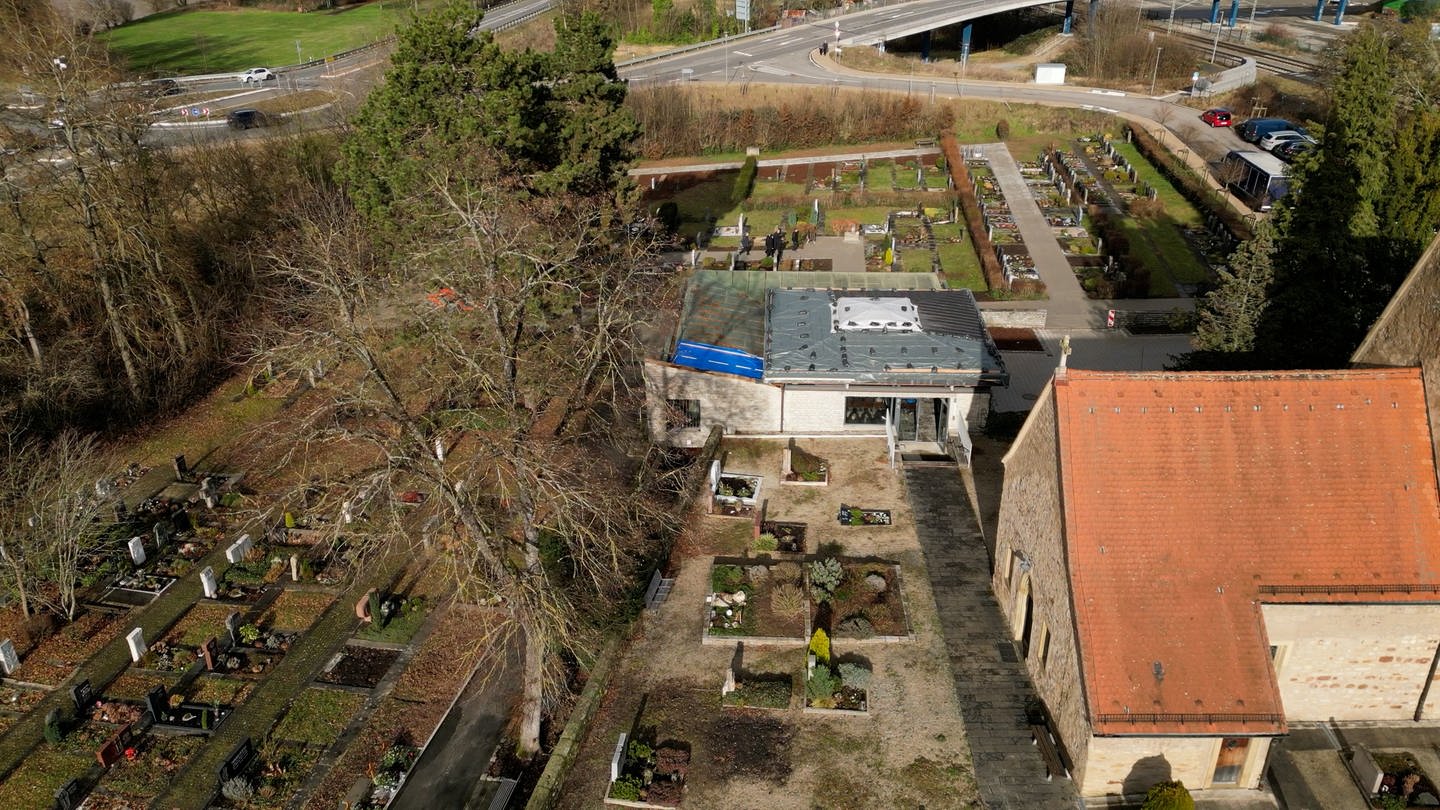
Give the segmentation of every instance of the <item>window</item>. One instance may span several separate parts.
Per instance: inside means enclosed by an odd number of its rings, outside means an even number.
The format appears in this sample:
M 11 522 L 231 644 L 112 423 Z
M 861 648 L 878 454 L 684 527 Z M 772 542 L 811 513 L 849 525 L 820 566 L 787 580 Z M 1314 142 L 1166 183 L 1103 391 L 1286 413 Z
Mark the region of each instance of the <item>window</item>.
M 701 426 L 701 416 L 700 401 L 692 399 L 667 399 L 668 411 L 666 417 L 667 429 L 691 428 Z
M 845 397 L 845 425 L 875 425 L 884 424 L 889 406 L 889 399 L 876 397 Z

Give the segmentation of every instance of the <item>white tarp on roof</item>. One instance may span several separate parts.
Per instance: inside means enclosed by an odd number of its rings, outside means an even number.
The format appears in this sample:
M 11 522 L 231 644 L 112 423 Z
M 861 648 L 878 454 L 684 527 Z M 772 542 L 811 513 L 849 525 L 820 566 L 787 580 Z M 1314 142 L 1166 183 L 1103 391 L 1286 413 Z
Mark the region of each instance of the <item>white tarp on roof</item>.
M 909 298 L 899 297 L 871 298 L 855 297 L 837 297 L 831 306 L 833 331 L 860 331 L 923 332 L 916 306 Z

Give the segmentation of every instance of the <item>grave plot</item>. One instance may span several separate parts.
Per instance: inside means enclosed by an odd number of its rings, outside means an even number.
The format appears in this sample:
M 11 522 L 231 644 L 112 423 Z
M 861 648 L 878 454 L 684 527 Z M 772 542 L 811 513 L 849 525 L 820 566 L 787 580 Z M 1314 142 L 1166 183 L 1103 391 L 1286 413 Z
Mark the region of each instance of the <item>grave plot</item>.
M 290 708 L 272 733 L 273 738 L 303 746 L 317 747 L 323 750 L 335 742 L 366 702 L 366 696 L 355 692 L 317 687 L 310 687 L 301 692 L 293 701 Z
M 180 674 L 141 670 L 130 667 L 105 688 L 103 700 L 121 705 L 136 707 L 142 707 L 145 695 L 157 686 L 162 686 L 169 690 L 174 689 L 180 681 Z M 112 716 L 97 718 L 108 722 L 129 722 Z
M 194 734 L 209 735 L 233 712 L 233 704 L 215 699 L 224 696 L 232 696 L 239 694 L 239 690 L 232 690 L 229 684 L 210 686 L 212 682 L 202 678 L 185 687 L 178 693 L 172 694 L 163 687 L 157 686 L 147 693 L 145 701 L 146 710 L 153 719 L 151 733 L 164 734 Z M 195 694 L 212 698 L 208 700 L 188 699 L 187 694 Z
M 813 633 L 808 649 L 805 676 L 805 712 L 820 712 L 844 715 L 867 715 L 869 710 L 868 695 L 872 672 L 868 662 L 853 656 L 838 658 L 824 630 L 818 629 Z
M 800 447 L 792 440 L 782 453 L 782 482 L 789 484 L 801 484 L 823 486 L 829 482 L 829 464 L 827 460 Z
M 712 485 L 711 514 L 728 517 L 753 518 L 759 502 L 758 498 L 762 482 L 762 476 L 737 473 L 729 473 L 719 470 L 717 461 L 711 475 Z
M 742 636 L 800 641 L 805 638 L 806 598 L 802 583 L 803 572 L 800 564 L 793 562 L 770 563 L 763 561 L 740 564 L 718 561 L 711 569 L 711 592 L 708 596 L 706 639 Z
M 23 713 L 28 711 L 44 699 L 50 693 L 45 690 L 6 684 L 0 686 L 0 709 Z
M 30 752 L 21 764 L 0 783 L 0 806 L 10 810 L 54 810 L 56 793 L 71 780 L 85 776 L 96 763 L 94 752 L 81 753 L 59 750 L 54 746 L 46 744 Z
M 402 645 L 408 643 L 423 623 L 431 608 L 431 602 L 422 596 L 405 597 L 391 595 L 377 600 L 375 604 L 367 603 L 363 612 L 370 617 L 355 634 L 356 639 L 378 643 Z
M 891 525 L 892 518 L 890 510 L 849 506 L 842 503 L 837 513 L 837 522 L 843 526 L 886 526 Z
M 806 571 L 811 601 L 811 627 L 824 630 L 833 637 L 855 640 L 893 640 L 909 636 L 905 607 L 901 596 L 899 567 L 895 564 L 875 561 L 853 561 L 836 558 L 812 561 Z
M 278 810 L 289 806 L 293 797 L 319 762 L 324 749 L 278 741 L 266 743 L 259 747 L 253 772 L 243 777 L 249 791 L 233 785 L 227 795 L 223 788 L 220 796 L 210 804 L 210 808 L 234 808 L 238 810 Z
M 385 675 L 398 658 L 401 651 L 349 644 L 332 657 L 316 680 L 324 683 L 368 689 L 374 688 Z
M 128 630 L 130 626 L 123 616 L 88 609 L 74 620 L 40 642 L 22 659 L 19 673 L 25 681 L 51 686 L 58 686 L 71 676 L 75 668 Z
M 806 524 L 767 520 L 760 522 L 759 531 L 752 546 L 756 552 L 775 552 L 802 555 L 806 553 Z
M 721 690 L 721 706 L 733 708 L 753 708 L 777 710 L 788 710 L 792 705 L 794 689 L 794 677 L 788 673 L 750 672 L 735 666 L 734 662 L 726 668 L 726 677 Z
M 226 618 L 235 610 L 231 606 L 198 601 L 166 634 L 162 640 L 169 644 L 198 650 L 208 638 L 224 638 Z
M 252 603 L 258 601 L 269 588 L 280 579 L 285 566 L 284 557 L 269 554 L 266 546 L 246 546 L 252 542 L 247 534 L 227 548 L 227 561 L 231 563 L 218 581 L 216 598 L 231 602 Z
M 117 760 L 106 771 L 86 801 L 85 810 L 114 810 L 147 808 L 156 797 L 165 791 L 178 773 L 205 744 L 205 737 L 192 736 L 140 735 L 128 745 Z
M 685 790 L 685 778 L 690 768 L 691 748 L 688 743 L 671 739 L 655 742 L 655 728 L 639 726 L 634 740 L 624 733 L 619 736 L 611 762 L 611 779 L 605 797 L 606 804 L 634 807 L 677 807 L 681 805 Z
M 301 632 L 307 630 L 335 600 L 335 595 L 327 592 L 311 591 L 297 591 L 286 589 L 262 611 L 258 625 L 275 630 Z

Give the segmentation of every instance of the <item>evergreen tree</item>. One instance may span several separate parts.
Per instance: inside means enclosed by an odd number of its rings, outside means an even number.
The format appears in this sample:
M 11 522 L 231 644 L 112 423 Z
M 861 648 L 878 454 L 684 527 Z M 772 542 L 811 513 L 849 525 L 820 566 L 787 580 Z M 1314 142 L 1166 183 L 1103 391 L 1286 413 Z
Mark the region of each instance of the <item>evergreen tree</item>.
M 1333 86 L 1334 102 L 1315 156 L 1297 166 L 1289 195 L 1276 218 L 1277 238 L 1274 287 L 1270 304 L 1258 328 L 1256 348 L 1262 364 L 1271 367 L 1335 367 L 1342 366 L 1384 304 L 1388 290 L 1377 282 L 1372 264 L 1381 235 L 1380 212 L 1389 193 L 1389 159 L 1395 141 L 1396 113 L 1387 39 L 1372 26 L 1364 26 L 1347 41 L 1342 69 Z
M 549 172 L 542 182 L 543 187 L 585 195 L 610 192 L 628 183 L 627 169 L 634 158 L 634 144 L 641 131 L 629 110 L 624 107 L 627 86 L 619 77 L 613 62 L 615 42 L 610 26 L 594 13 L 588 12 L 556 22 L 556 45 L 547 63 L 554 90 L 549 112 L 555 128 Z
M 1195 345 L 1202 352 L 1239 353 L 1248 354 L 1254 350 L 1256 327 L 1267 305 L 1269 289 L 1274 273 L 1272 261 L 1274 252 L 1273 229 L 1267 221 L 1256 227 L 1255 235 L 1234 251 L 1229 261 L 1229 268 L 1220 270 L 1221 284 L 1206 296 L 1200 308 Z
M 1389 192 L 1382 202 L 1381 216 L 1384 253 L 1375 257 L 1389 273 L 1385 280 L 1387 289 L 1393 290 L 1433 237 L 1436 223 L 1440 223 L 1440 113 L 1433 109 L 1416 110 L 1397 133 L 1395 145 L 1389 156 Z

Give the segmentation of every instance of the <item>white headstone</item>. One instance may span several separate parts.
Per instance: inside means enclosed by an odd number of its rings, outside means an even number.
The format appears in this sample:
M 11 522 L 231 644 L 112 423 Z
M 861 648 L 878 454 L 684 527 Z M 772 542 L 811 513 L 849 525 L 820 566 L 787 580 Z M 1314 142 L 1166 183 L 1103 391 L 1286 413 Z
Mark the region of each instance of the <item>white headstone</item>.
M 128 544 L 128 548 L 133 561 L 135 565 L 143 565 L 146 559 L 146 553 L 143 546 L 143 539 L 137 536 L 131 538 Z
M 610 771 L 611 773 L 611 782 L 617 781 L 623 769 L 625 757 L 627 737 L 627 733 L 620 733 L 612 758 Z
M 208 566 L 201 571 L 200 577 L 205 598 L 216 598 L 218 592 L 216 576 L 213 567 Z
M 3 674 L 7 676 L 14 673 L 19 668 L 19 661 L 13 644 L 10 639 L 6 639 L 0 642 L 0 670 L 3 670 Z
M 253 542 L 249 534 L 242 534 L 236 543 L 240 546 L 242 559 L 243 557 L 248 556 L 253 547 Z
M 727 665 L 725 673 L 725 679 L 722 688 L 722 696 L 727 695 L 735 691 L 736 685 L 735 673 L 733 667 Z
M 443 462 L 445 458 L 445 449 L 443 439 L 437 437 L 434 444 L 436 459 Z
M 341 517 L 343 524 L 351 524 L 354 520 L 353 507 L 351 501 L 347 501 L 342 504 Z
M 137 627 L 133 629 L 127 634 L 126 638 L 132 658 L 132 662 L 138 663 L 144 655 L 146 651 L 146 646 L 144 641 L 142 628 Z
M 721 473 L 721 462 L 718 460 L 712 461 L 709 473 L 710 490 L 713 492 L 717 490 Z
M 293 554 L 290 557 L 290 570 L 293 582 L 299 582 L 298 563 L 298 556 Z

